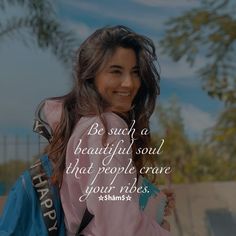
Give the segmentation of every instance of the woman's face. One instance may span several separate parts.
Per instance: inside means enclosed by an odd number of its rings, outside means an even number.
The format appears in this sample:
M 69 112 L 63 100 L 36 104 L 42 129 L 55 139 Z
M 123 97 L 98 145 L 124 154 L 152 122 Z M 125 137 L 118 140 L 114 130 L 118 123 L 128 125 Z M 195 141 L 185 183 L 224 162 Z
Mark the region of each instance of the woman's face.
M 107 63 L 97 74 L 95 78 L 95 84 L 102 98 L 110 104 L 110 110 L 116 112 L 126 112 L 130 110 L 132 105 L 132 102 L 139 89 L 141 84 L 139 76 L 139 69 L 137 65 L 137 60 L 136 55 L 133 49 L 118 47 Z

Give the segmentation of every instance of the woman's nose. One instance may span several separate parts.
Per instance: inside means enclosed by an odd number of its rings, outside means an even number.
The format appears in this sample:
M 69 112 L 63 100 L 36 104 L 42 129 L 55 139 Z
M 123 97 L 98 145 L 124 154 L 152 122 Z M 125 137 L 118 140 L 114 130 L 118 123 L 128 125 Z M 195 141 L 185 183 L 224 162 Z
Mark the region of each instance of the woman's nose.
M 133 87 L 133 82 L 134 84 L 132 76 L 129 74 L 125 74 L 127 75 L 124 75 L 122 82 L 122 87 L 129 87 L 127 88 Z

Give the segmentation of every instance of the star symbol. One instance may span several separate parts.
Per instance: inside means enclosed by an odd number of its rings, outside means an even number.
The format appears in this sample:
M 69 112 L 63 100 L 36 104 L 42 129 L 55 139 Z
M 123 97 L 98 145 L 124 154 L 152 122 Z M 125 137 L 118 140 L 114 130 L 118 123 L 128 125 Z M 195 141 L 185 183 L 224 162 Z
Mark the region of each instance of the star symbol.
M 129 194 L 126 198 L 127 201 L 131 201 L 131 198 Z
M 101 194 L 99 197 L 99 201 L 103 201 L 103 196 Z

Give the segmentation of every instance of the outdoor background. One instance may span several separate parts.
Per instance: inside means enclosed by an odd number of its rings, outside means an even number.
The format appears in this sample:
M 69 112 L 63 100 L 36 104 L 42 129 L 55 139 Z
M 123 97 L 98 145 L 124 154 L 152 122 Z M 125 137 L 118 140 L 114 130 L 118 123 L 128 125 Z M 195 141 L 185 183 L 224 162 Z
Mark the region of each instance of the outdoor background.
M 157 108 L 151 123 L 153 138 L 153 146 L 158 146 L 161 138 L 165 139 L 162 155 L 156 158 L 158 163 L 171 165 L 173 170 L 171 181 L 177 197 L 177 208 L 171 219 L 173 236 L 236 235 L 236 160 L 236 78 L 235 74 L 236 0 L 122 0 L 118 1 L 100 0 L 60 0 L 56 1 L 44 0 L 0 0 L 0 113 L 0 195 L 6 195 L 16 178 L 28 167 L 41 151 L 46 142 L 32 132 L 35 109 L 43 98 L 62 95 L 70 89 L 73 52 L 83 40 L 98 28 L 108 25 L 124 24 L 137 32 L 151 38 L 155 42 L 158 58 L 157 66 L 161 76 L 161 94 L 157 102 Z

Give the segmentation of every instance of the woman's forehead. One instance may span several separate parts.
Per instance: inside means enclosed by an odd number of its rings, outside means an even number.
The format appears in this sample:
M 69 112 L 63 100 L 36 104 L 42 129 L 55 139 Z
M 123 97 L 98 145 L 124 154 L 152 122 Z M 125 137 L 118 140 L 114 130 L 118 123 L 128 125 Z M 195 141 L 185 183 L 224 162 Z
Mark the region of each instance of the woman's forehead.
M 119 47 L 114 50 L 112 54 L 111 53 L 104 64 L 104 68 L 117 67 L 121 67 L 126 68 L 126 67 L 130 68 L 137 67 L 137 57 L 135 51 L 131 48 L 127 48 Z

